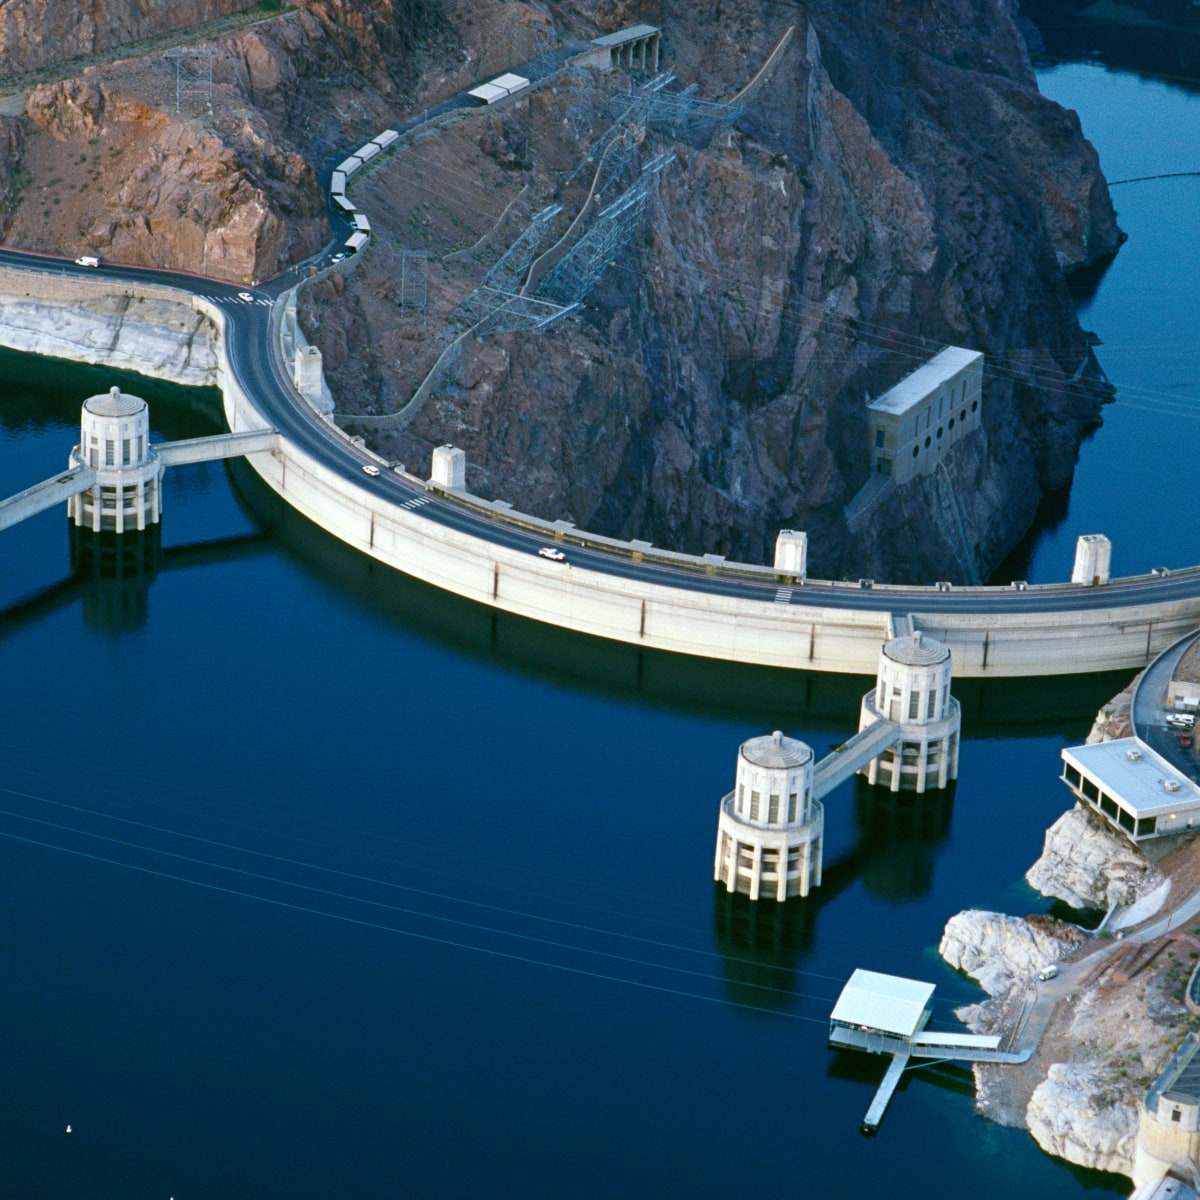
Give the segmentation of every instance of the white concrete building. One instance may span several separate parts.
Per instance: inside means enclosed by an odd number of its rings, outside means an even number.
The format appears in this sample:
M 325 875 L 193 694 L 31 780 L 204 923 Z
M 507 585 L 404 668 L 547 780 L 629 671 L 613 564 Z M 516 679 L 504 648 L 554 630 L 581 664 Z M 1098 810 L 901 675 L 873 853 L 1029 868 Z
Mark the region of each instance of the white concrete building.
M 432 455 L 430 482 L 439 487 L 449 490 L 465 490 L 466 455 L 462 449 L 447 444 L 434 448 Z
M 776 572 L 795 575 L 801 583 L 805 582 L 807 571 L 807 533 L 803 531 L 783 530 L 778 531 L 774 555 L 774 568 Z
M 888 786 L 892 791 L 911 790 L 921 793 L 929 787 L 943 788 L 957 777 L 961 715 L 959 704 L 951 695 L 951 655 L 946 645 L 919 632 L 886 641 L 880 652 L 876 686 L 864 696 L 860 712 L 860 731 L 883 720 L 899 725 L 899 740 L 872 760 L 861 770 L 870 784 Z
M 1147 1094 L 1139 1115 L 1138 1138 L 1132 1178 L 1141 1187 L 1153 1184 L 1175 1172 L 1191 1176 L 1191 1166 L 1200 1156 L 1200 1039 L 1195 1032 L 1189 1034 Z
M 830 1045 L 889 1053 L 909 1049 L 911 1041 L 927 1024 L 932 1014 L 932 999 L 936 985 L 861 969 L 855 970 L 842 991 L 830 1017 Z
M 95 532 L 141 530 L 160 521 L 162 465 L 150 443 L 148 407 L 142 398 L 123 393 L 115 386 L 109 392 L 87 398 L 82 407 L 80 443 L 71 452 L 69 468 L 90 467 L 97 471 L 95 485 L 69 500 L 69 515 L 76 525 L 88 527 Z
M 808 895 L 811 888 L 821 884 L 823 808 L 813 797 L 813 752 L 807 744 L 777 732 L 745 741 L 739 749 L 734 791 L 725 796 L 721 803 L 714 867 L 714 880 L 724 883 L 729 893 L 741 892 L 754 901 L 768 897 L 779 901 Z
M 866 406 L 871 472 L 892 478 L 898 485 L 932 472 L 955 444 L 981 424 L 983 353 L 950 346 Z
M 1062 750 L 1063 770 L 1062 779 L 1078 799 L 1135 842 L 1200 827 L 1200 787 L 1137 737 L 1130 737 L 1101 743 L 1071 747 Z
M 1071 579 L 1072 584 L 1097 585 L 1109 582 L 1111 575 L 1111 559 L 1112 547 L 1110 539 L 1102 534 L 1080 535 L 1077 540 L 1076 552 Z

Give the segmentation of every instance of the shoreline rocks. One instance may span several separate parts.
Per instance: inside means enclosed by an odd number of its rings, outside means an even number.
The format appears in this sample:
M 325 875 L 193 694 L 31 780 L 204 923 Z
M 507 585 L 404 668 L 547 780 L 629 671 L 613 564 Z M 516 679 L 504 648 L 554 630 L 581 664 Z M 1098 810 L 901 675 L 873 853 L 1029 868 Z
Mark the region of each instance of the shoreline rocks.
M 939 945 L 939 953 L 949 965 L 969 975 L 991 996 L 1006 994 L 1017 985 L 1029 983 L 1041 968 L 1066 956 L 1084 942 L 1088 936 L 1077 927 L 1048 916 L 1017 917 L 979 910 L 967 910 L 956 915 L 948 921 Z
M 1093 814 L 1077 805 L 1052 824 L 1046 833 L 1042 855 L 1025 874 L 1026 882 L 1041 894 L 1058 899 L 1076 909 L 1108 909 L 1115 905 L 1130 905 L 1162 881 L 1141 851 L 1113 831 Z

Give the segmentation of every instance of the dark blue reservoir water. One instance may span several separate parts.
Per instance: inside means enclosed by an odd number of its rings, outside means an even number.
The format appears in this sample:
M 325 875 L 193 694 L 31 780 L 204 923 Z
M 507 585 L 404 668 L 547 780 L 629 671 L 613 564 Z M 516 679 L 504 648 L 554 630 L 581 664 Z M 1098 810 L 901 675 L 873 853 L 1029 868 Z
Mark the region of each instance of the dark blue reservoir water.
M 945 1067 L 912 1072 L 874 1140 L 857 1133 L 883 1063 L 826 1049 L 826 1015 L 855 966 L 936 981 L 940 1028 L 977 990 L 942 966 L 934 951 L 945 919 L 970 904 L 1022 913 L 1046 908 L 1021 882 L 1048 825 L 1066 806 L 1057 757 L 1124 678 L 958 686 L 966 717 L 960 783 L 952 795 L 899 804 L 850 782 L 827 801 L 826 885 L 810 901 L 778 906 L 732 903 L 710 882 L 717 813 L 741 739 L 779 727 L 824 751 L 852 730 L 865 681 L 785 676 L 640 655 L 492 616 L 371 565 L 281 509 L 245 470 L 196 465 L 168 474 L 162 540 L 98 562 L 88 541 L 72 546 L 63 512 L 47 513 L 0 536 L 0 863 L 4 1119 L 0 1124 L 0 1195 L 32 1200 L 65 1197 L 699 1197 L 749 1194 L 1030 1198 L 1126 1193 L 1123 1180 L 1079 1171 L 1043 1155 L 1026 1135 L 976 1118 L 969 1074 Z M 1119 198 L 1131 240 L 1084 308 L 1122 397 L 1085 451 L 1068 510 L 1033 543 L 1031 578 L 1065 578 L 1076 532 L 1110 532 L 1121 570 L 1200 559 L 1149 461 L 1173 455 L 1193 426 L 1164 402 L 1195 387 L 1197 370 L 1180 352 L 1194 320 L 1158 276 L 1184 254 L 1192 229 L 1155 219 L 1151 195 L 1140 226 L 1132 190 Z M 0 359 L 0 474 L 7 495 L 60 469 L 77 434 L 80 401 L 119 378 L 7 355 Z M 216 398 L 141 382 L 159 438 L 195 436 L 218 428 Z M 1148 86 L 1125 77 L 1083 72 L 1098 96 Z M 1162 90 L 1164 157 L 1179 128 L 1178 96 Z

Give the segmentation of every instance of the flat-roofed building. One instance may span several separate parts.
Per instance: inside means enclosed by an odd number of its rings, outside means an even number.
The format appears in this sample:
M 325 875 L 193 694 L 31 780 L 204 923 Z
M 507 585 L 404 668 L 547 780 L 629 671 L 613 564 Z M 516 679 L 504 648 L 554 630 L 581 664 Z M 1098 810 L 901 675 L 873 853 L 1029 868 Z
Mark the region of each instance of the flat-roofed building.
M 595 49 L 586 61 L 586 65 L 609 69 L 624 68 L 630 70 L 653 73 L 658 71 L 661 49 L 661 31 L 659 27 L 642 23 L 634 25 L 615 32 L 592 39 L 591 44 Z
M 949 346 L 867 406 L 867 421 L 872 473 L 890 477 L 899 484 L 932 472 L 952 447 L 981 424 L 983 353 Z
M 1200 826 L 1200 787 L 1137 737 L 1131 737 L 1096 744 L 1071 747 L 1062 750 L 1063 780 L 1079 800 L 1135 842 L 1186 831 Z
M 930 1018 L 935 985 L 861 969 L 855 970 L 842 991 L 830 1017 L 829 1043 L 834 1046 L 890 1053 L 907 1051 L 914 1036 L 924 1029 Z

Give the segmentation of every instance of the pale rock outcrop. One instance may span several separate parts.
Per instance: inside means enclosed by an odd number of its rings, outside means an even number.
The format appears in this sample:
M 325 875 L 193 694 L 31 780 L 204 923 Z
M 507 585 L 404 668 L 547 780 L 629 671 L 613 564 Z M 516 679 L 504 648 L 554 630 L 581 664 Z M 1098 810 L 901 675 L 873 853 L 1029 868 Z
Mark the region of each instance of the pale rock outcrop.
M 1105 1076 L 1086 1065 L 1059 1063 L 1050 1067 L 1046 1080 L 1035 1089 L 1025 1115 L 1029 1130 L 1044 1151 L 1081 1166 L 1128 1175 L 1132 1169 L 1137 1133 L 1137 1113 L 1132 1105 L 1115 1103 L 1106 1090 Z
M 948 921 L 939 945 L 939 953 L 948 964 L 974 978 L 985 991 L 994 996 L 1007 992 L 1015 985 L 1032 979 L 1040 968 L 1065 956 L 1086 938 L 1077 927 L 1041 915 L 1025 919 L 981 910 L 968 910 L 957 914 Z
M 1078 805 L 1063 815 L 1047 830 L 1042 854 L 1026 874 L 1026 881 L 1041 894 L 1057 898 L 1078 909 L 1107 909 L 1114 904 L 1130 905 L 1145 891 L 1162 881 L 1142 853 L 1126 839 L 1115 832 L 1096 816 Z
M 0 295 L 0 344 L 10 349 L 142 373 L 186 386 L 216 386 L 219 380 L 215 329 L 206 317 L 187 306 L 159 300 L 111 296 L 70 305 Z

